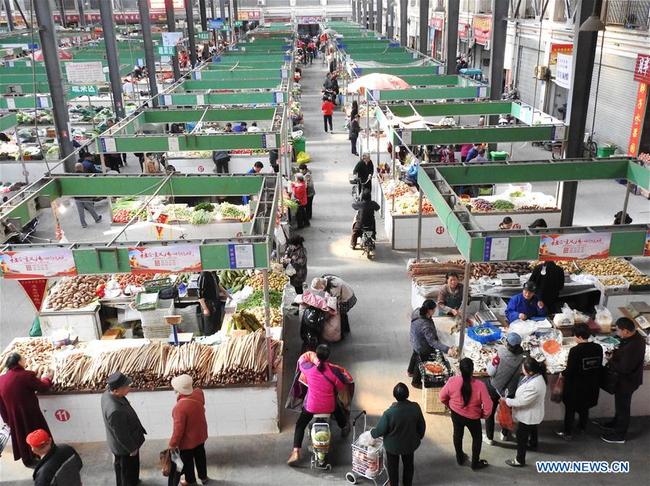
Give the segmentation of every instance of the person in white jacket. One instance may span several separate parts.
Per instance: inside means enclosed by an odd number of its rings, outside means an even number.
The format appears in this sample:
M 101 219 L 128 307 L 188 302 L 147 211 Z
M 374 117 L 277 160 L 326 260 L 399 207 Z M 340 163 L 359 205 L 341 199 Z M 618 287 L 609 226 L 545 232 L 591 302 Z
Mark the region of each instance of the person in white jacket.
M 515 459 L 509 459 L 505 461 L 507 465 L 514 467 L 524 467 L 527 448 L 537 449 L 538 435 L 537 426 L 543 421 L 545 410 L 544 404 L 546 391 L 546 369 L 544 363 L 537 362 L 534 358 L 527 357 L 524 361 L 522 366 L 524 377 L 519 384 L 514 398 L 506 398 L 505 403 L 513 409 L 513 418 L 519 423 L 516 434 L 517 444 L 517 455 Z

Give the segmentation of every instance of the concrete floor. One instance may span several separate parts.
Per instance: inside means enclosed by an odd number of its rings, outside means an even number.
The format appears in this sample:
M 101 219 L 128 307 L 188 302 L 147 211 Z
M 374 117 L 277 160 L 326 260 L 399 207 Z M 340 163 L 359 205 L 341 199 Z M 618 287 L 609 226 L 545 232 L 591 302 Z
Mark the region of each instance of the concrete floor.
M 380 228 L 376 260 L 371 263 L 348 247 L 349 235 L 353 215 L 348 177 L 356 160 L 350 155 L 347 134 L 343 132 L 344 115 L 338 112 L 333 117 L 339 133 L 323 134 L 319 90 L 326 72 L 319 64 L 303 70 L 303 107 L 306 123 L 307 149 L 314 161 L 312 165 L 317 192 L 312 226 L 303 231 L 309 254 L 309 278 L 328 272 L 340 275 L 354 286 L 359 302 L 351 314 L 352 336 L 333 348 L 332 360 L 347 367 L 357 382 L 354 409 L 368 411 L 370 425 L 375 424 L 380 414 L 392 402 L 391 389 L 397 381 L 407 381 L 405 370 L 410 351 L 408 336 L 410 308 L 410 284 L 404 265 L 413 252 L 394 252 Z M 504 460 L 513 456 L 513 451 L 502 447 L 485 446 L 482 455 L 492 466 L 480 472 L 456 465 L 451 440 L 451 424 L 448 416 L 427 415 L 427 435 L 416 455 L 415 485 L 507 482 L 519 485 L 535 485 L 542 479 L 534 469 L 534 460 L 630 460 L 632 469 L 628 475 L 578 475 L 543 477 L 555 484 L 605 485 L 624 480 L 631 484 L 647 482 L 647 452 L 650 448 L 649 419 L 633 419 L 629 443 L 621 446 L 605 445 L 600 440 L 594 427 L 583 437 L 569 444 L 552 434 L 558 424 L 543 424 L 540 435 L 540 451 L 528 454 L 528 468 L 516 470 L 504 465 Z M 284 464 L 290 451 L 295 414 L 283 413 L 281 434 L 256 437 L 210 438 L 206 444 L 210 475 L 216 485 L 309 485 L 346 484 L 344 476 L 351 466 L 350 442 L 336 439 L 333 446 L 333 471 L 325 473 L 312 472 L 307 460 L 298 468 L 290 469 Z M 622 201 L 621 186 L 610 182 L 582 184 L 577 209 L 577 223 L 608 223 Z M 0 279 L 0 342 L 3 347 L 15 336 L 25 335 L 34 314 L 16 283 Z M 85 464 L 83 471 L 84 484 L 94 486 L 114 484 L 110 454 L 103 443 L 77 445 Z M 142 450 L 142 485 L 165 485 L 157 466 L 158 452 L 166 447 L 164 441 L 147 441 Z M 0 485 L 29 485 L 31 471 L 12 461 L 8 450 L 0 461 Z M 297 329 L 286 329 L 285 381 L 290 380 L 299 348 Z M 638 221 L 650 219 L 648 201 L 632 197 L 630 214 Z M 72 209 L 66 217 L 68 238 L 73 242 L 82 232 L 75 227 L 76 214 Z M 527 147 L 517 147 L 517 153 L 544 159 L 549 154 Z M 104 208 L 104 220 L 99 227 L 108 226 L 108 214 Z M 129 169 L 135 170 L 138 163 L 130 163 Z M 466 438 L 466 452 L 471 446 Z M 420 397 L 415 389 L 412 398 Z

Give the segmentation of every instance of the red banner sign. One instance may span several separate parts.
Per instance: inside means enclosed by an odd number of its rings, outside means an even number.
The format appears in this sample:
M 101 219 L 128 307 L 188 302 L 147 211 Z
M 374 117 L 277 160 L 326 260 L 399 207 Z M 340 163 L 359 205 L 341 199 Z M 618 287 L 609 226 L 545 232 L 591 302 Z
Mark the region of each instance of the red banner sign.
M 458 38 L 461 40 L 466 41 L 469 37 L 469 24 L 465 23 L 459 23 L 458 28 Z
M 46 291 L 47 285 L 47 279 L 30 279 L 26 280 L 18 280 L 19 284 L 21 285 L 35 307 L 37 311 L 40 311 L 41 306 L 43 302 Z
M 650 55 L 638 54 L 637 59 L 635 65 L 634 75 L 634 79 L 642 83 L 650 84 Z
M 567 55 L 571 55 L 573 50 L 573 44 L 567 43 L 552 43 L 551 45 L 549 61 L 549 66 L 557 64 L 557 57 L 559 53 L 565 54 Z
M 247 21 L 256 20 L 260 20 L 261 16 L 259 10 L 255 10 L 243 11 L 239 10 L 241 11 L 238 11 L 238 20 Z
M 628 155 L 635 157 L 639 154 L 639 143 L 642 132 L 648 96 L 648 89 L 650 85 L 640 82 L 637 94 L 631 127 L 630 137 L 628 144 Z
M 491 24 L 492 20 L 491 16 L 486 16 L 474 15 L 472 23 L 474 39 L 476 43 L 484 46 L 489 44 L 491 37 Z
M 436 30 L 442 31 L 444 28 L 444 18 L 440 17 L 435 16 L 437 17 L 432 17 L 429 22 L 429 26 L 432 27 Z

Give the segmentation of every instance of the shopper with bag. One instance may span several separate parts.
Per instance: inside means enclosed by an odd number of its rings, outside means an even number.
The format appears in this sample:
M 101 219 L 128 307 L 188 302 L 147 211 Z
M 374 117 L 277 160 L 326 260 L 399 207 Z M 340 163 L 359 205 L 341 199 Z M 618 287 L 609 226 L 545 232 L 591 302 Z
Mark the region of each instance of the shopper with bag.
M 304 238 L 299 235 L 293 235 L 288 240 L 284 256 L 282 257 L 281 262 L 284 266 L 286 275 L 290 278 L 290 283 L 294 288 L 297 294 L 302 294 L 303 290 L 303 284 L 306 280 L 307 272 L 307 252 L 304 246 Z
M 346 414 L 337 400 L 337 394 L 345 389 L 345 383 L 333 372 L 329 362 L 330 350 L 327 345 L 322 344 L 317 347 L 316 352 L 309 351 L 300 356 L 298 363 L 298 367 L 307 380 L 307 392 L 301 413 L 296 423 L 294 434 L 293 449 L 287 462 L 288 466 L 296 466 L 300 459 L 300 455 L 305 429 L 315 414 L 332 414 L 342 431 L 343 438 L 349 434 L 350 428 Z
M 140 467 L 139 450 L 144 443 L 146 431 L 142 425 L 137 414 L 126 397 L 129 392 L 132 381 L 129 377 L 118 371 L 108 376 L 107 381 L 108 388 L 101 397 L 101 409 L 106 431 L 108 446 L 114 456 L 114 466 L 117 486 L 134 486 L 139 483 Z
M 575 414 L 579 416 L 578 432 L 585 432 L 588 420 L 589 408 L 596 406 L 598 402 L 599 392 L 599 382 L 602 369 L 603 349 L 598 343 L 588 341 L 592 334 L 587 324 L 576 324 L 572 330 L 578 344 L 570 349 L 566 367 L 558 379 L 557 389 L 565 406 L 564 427 L 555 434 L 569 441 L 572 437 Z
M 481 419 L 487 418 L 491 414 L 493 407 L 493 403 L 486 386 L 482 381 L 473 378 L 474 364 L 470 358 L 464 358 L 459 361 L 460 376 L 454 376 L 449 379 L 442 389 L 439 396 L 441 402 L 451 410 L 451 416 L 453 427 L 453 441 L 458 465 L 463 465 L 469 457 L 463 452 L 463 438 L 465 426 L 469 430 L 472 437 L 472 447 L 471 468 L 475 470 L 482 469 L 488 466 L 488 461 L 480 459 L 481 445 Z
M 172 412 L 173 422 L 173 431 L 169 443 L 169 448 L 173 450 L 178 449 L 183 468 L 179 471 L 174 464 L 169 476 L 168 486 L 177 486 L 181 479 L 181 475 L 185 476 L 185 484 L 196 484 L 195 465 L 198 476 L 202 483 L 206 484 L 209 480 L 207 473 L 207 462 L 205 448 L 205 443 L 208 437 L 208 431 L 205 408 L 205 400 L 203 392 L 200 388 L 193 388 L 193 381 L 190 375 L 185 374 L 174 377 L 170 382 L 177 395 L 177 400 Z
M 486 382 L 487 388 L 494 405 L 491 413 L 485 420 L 485 436 L 483 440 L 487 445 L 494 445 L 495 414 L 501 398 L 514 397 L 521 374 L 521 366 L 524 359 L 523 350 L 521 346 L 521 335 L 511 332 L 506 337 L 506 346 L 497 346 L 497 353 L 492 360 L 488 362 L 487 371 L 489 378 Z M 501 440 L 505 441 L 509 439 L 513 428 L 501 427 Z
M 614 351 L 605 371 L 604 375 L 609 381 L 603 388 L 610 393 L 614 392 L 615 400 L 615 417 L 608 421 L 595 421 L 605 432 L 601 437 L 602 441 L 609 443 L 621 444 L 626 442 L 626 436 L 630 421 L 630 413 L 632 396 L 642 383 L 645 351 L 646 347 L 645 338 L 639 334 L 633 321 L 627 318 L 619 318 L 616 322 L 617 334 L 621 341 L 618 348 Z
M 341 331 L 343 335 L 350 333 L 350 329 L 348 313 L 357 304 L 357 298 L 351 285 L 350 285 L 340 277 L 326 273 L 322 278 L 324 279 L 324 290 L 334 297 L 337 297 L 338 309 L 341 320 Z
M 37 429 L 43 429 L 49 432 L 48 425 L 40 408 L 37 392 L 44 392 L 50 389 L 52 385 L 52 374 L 49 370 L 47 376 L 39 377 L 34 372 L 25 369 L 26 363 L 25 359 L 19 353 L 11 353 L 7 358 L 5 364 L 7 371 L 0 376 L 0 414 L 4 423 L 9 426 L 14 460 L 21 459 L 24 465 L 32 468 L 37 461 L 25 439 L 30 432 Z
M 418 359 L 425 360 L 436 349 L 454 358 L 457 354 L 457 348 L 448 346 L 439 341 L 437 331 L 434 322 L 432 318 L 436 311 L 436 304 L 434 300 L 428 299 L 423 302 L 422 306 L 414 311 L 411 316 L 410 340 L 413 351 L 409 363 L 407 371 L 408 375 L 412 377 L 412 381 L 411 385 L 416 388 L 422 388 L 422 383 L 421 374 L 418 365 Z
M 393 395 L 396 400 L 383 414 L 377 425 L 369 432 L 373 438 L 383 437 L 383 443 L 386 453 L 388 475 L 391 486 L 399 486 L 399 462 L 401 457 L 403 467 L 402 486 L 411 486 L 414 474 L 414 453 L 419 447 L 426 430 L 426 423 L 419 404 L 408 400 L 409 390 L 406 384 L 400 382 L 393 388 Z
M 518 422 L 517 433 L 517 454 L 515 459 L 509 459 L 504 462 L 508 465 L 514 467 L 525 467 L 526 450 L 531 449 L 536 450 L 538 445 L 538 425 L 543 421 L 545 410 L 544 402 L 547 388 L 546 369 L 545 365 L 528 356 L 524 361 L 522 366 L 524 377 L 519 384 L 514 397 L 502 399 L 506 405 L 512 408 L 513 418 Z

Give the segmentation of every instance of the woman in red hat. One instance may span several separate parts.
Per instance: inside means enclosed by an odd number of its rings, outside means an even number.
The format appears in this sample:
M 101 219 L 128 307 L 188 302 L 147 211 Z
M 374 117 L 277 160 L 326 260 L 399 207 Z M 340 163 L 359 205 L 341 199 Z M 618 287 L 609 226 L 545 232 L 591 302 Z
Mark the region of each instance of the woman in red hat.
M 17 353 L 12 353 L 6 360 L 5 366 L 8 370 L 5 374 L 0 376 L 0 414 L 3 420 L 11 428 L 12 446 L 15 461 L 21 458 L 26 467 L 35 465 L 35 458 L 26 440 L 28 434 L 37 429 L 43 429 L 49 433 L 49 427 L 41 411 L 36 393 L 47 391 L 52 385 L 50 371 L 46 377 L 38 378 L 35 372 L 25 370 L 25 360 Z

